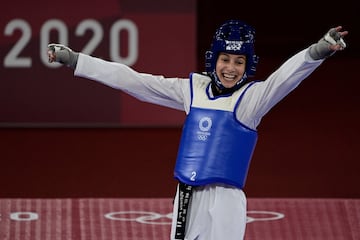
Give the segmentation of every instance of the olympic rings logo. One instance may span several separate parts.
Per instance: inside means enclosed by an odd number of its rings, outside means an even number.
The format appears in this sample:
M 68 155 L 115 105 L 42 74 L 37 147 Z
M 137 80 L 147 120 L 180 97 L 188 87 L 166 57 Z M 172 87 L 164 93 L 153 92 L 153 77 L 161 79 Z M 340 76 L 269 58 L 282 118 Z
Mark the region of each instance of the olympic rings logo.
M 197 135 L 198 139 L 198 140 L 202 141 L 206 141 L 208 137 L 208 135 L 203 134 L 199 134 Z
M 272 221 L 279 220 L 285 217 L 285 215 L 281 213 L 277 212 L 269 211 L 247 211 L 247 223 L 250 223 L 258 221 Z
M 110 220 L 130 222 L 137 222 L 142 224 L 163 225 L 171 225 L 172 213 L 162 214 L 154 212 L 142 211 L 121 211 L 117 212 L 113 212 L 105 214 L 104 217 Z M 282 219 L 286 216 L 282 213 L 271 211 L 247 211 L 247 223 L 250 223 L 258 221 L 274 221 Z
M 126 221 L 131 222 L 131 221 L 145 224 L 162 225 L 167 225 L 171 224 L 171 221 L 167 221 L 172 219 L 172 213 L 166 214 L 162 214 L 154 212 L 140 211 L 118 211 L 120 212 L 115 212 L 104 214 L 105 218 L 112 220 L 121 221 Z

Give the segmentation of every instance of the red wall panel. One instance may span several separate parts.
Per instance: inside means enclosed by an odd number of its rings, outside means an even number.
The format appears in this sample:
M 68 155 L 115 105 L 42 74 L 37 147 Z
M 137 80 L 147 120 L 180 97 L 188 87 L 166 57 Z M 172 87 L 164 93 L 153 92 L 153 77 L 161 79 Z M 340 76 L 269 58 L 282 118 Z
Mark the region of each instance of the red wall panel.
M 251 164 L 245 191 L 249 197 L 336 197 L 359 198 L 360 145 L 359 134 L 360 110 L 360 82 L 358 78 L 360 37 L 354 20 L 358 13 L 351 3 L 343 3 L 348 9 L 329 16 L 333 9 L 316 8 L 311 2 L 297 7 L 298 11 L 285 11 L 283 3 L 274 1 L 259 8 L 258 3 L 233 1 L 222 4 L 199 0 L 197 8 L 197 55 L 198 71 L 203 70 L 204 52 L 209 46 L 214 29 L 225 19 L 240 18 L 254 25 L 257 30 L 257 50 L 260 60 L 256 77 L 261 80 L 273 72 L 286 58 L 320 38 L 326 29 L 340 23 L 351 32 L 347 37 L 348 49 L 327 60 L 307 79 L 264 117 L 259 128 L 259 141 Z M 85 197 L 173 197 L 176 183 L 172 175 L 181 130 L 180 126 L 164 127 L 156 126 L 150 127 L 114 128 L 108 127 L 88 128 L 84 125 L 80 127 L 65 127 L 53 128 L 48 125 L 36 126 L 30 124 L 26 127 L 0 128 L 0 197 Z M 120 116 L 117 109 L 120 105 L 118 92 L 106 87 L 90 83 L 86 80 L 73 78 L 69 69 L 43 70 L 39 61 L 34 63 L 35 67 L 25 73 L 29 76 L 42 76 L 32 78 L 32 82 L 27 82 L 22 79 L 23 74 L 16 69 L 1 70 L 1 82 L 6 84 L 1 88 L 0 103 L 1 119 L 5 122 L 7 116 L 27 116 L 34 122 L 44 121 L 41 117 L 49 114 L 59 119 L 87 116 L 95 110 L 102 114 L 90 114 L 95 122 L 118 120 Z M 105 17 L 97 16 L 98 11 L 90 12 L 88 16 L 101 19 L 104 26 L 109 28 L 116 18 L 111 15 L 119 2 L 104 5 Z M 144 5 L 136 11 L 130 0 L 120 2 L 135 14 L 141 14 L 146 9 L 156 12 L 158 8 L 152 4 Z M 38 43 L 36 38 L 24 52 L 24 56 L 32 56 L 34 49 L 38 49 Z M 8 38 L 1 38 L 1 57 L 8 53 L 9 43 Z M 39 27 L 52 11 L 30 20 Z M 19 99 L 16 103 L 22 105 L 22 113 L 11 107 L 9 96 Z M 92 102 L 91 107 L 74 107 L 74 102 L 65 97 L 69 94 L 76 95 L 77 104 L 84 106 Z M 194 69 L 172 63 L 171 66 L 186 74 Z M 68 17 L 66 21 L 73 31 L 80 19 Z M 107 56 L 109 51 L 103 45 L 96 54 Z M 161 1 L 164 9 L 174 11 L 168 1 Z M 312 6 L 311 13 L 316 12 L 316 17 L 304 17 L 309 10 L 308 5 Z M 40 91 L 33 82 L 55 91 Z M 50 82 L 54 72 L 61 74 L 61 79 Z M 30 106 L 27 100 L 35 97 L 38 104 Z M 9 19 L 1 15 L 2 30 Z M 73 45 L 81 47 L 84 42 L 80 40 Z M 66 111 L 69 116 L 62 116 L 61 111 Z M 94 96 L 102 101 L 92 101 Z M 41 114 L 31 114 L 34 109 Z M 162 67 L 154 72 L 161 73 Z M 185 49 L 192 54 L 192 49 Z M 181 13 L 187 9 L 180 8 Z

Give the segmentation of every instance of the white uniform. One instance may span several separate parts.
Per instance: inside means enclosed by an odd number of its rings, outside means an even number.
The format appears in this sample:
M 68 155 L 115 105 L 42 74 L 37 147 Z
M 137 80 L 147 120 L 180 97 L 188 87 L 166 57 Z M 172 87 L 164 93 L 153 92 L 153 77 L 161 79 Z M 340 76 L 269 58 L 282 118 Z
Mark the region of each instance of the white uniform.
M 190 82 L 188 78 L 167 78 L 163 76 L 139 73 L 122 64 L 106 61 L 85 55 L 80 53 L 75 71 L 76 76 L 84 77 L 123 91 L 143 101 L 160 105 L 184 111 L 189 114 L 191 99 Z M 246 197 L 241 189 L 229 186 L 212 184 L 207 186 L 194 188 L 191 203 L 189 209 L 185 240 L 191 240 L 238 240 L 244 237 L 246 222 Z M 256 130 L 263 116 L 277 103 L 295 88 L 324 61 L 322 60 L 312 61 L 306 48 L 289 59 L 265 80 L 255 83 L 247 92 L 236 111 L 236 118 L 250 129 Z M 177 200 L 174 204 L 174 220 L 177 213 Z M 172 240 L 175 227 L 176 221 L 173 221 L 172 230 Z M 237 91 L 243 91 L 243 87 Z

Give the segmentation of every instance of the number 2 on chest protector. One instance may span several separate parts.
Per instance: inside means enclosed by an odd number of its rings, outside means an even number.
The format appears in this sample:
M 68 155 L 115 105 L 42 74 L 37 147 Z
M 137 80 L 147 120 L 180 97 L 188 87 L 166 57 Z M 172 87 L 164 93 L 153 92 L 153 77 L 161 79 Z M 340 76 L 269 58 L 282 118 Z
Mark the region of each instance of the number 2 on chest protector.
M 191 172 L 191 176 L 190 179 L 191 181 L 195 181 L 196 175 L 197 175 L 196 171 L 192 171 L 194 172 Z

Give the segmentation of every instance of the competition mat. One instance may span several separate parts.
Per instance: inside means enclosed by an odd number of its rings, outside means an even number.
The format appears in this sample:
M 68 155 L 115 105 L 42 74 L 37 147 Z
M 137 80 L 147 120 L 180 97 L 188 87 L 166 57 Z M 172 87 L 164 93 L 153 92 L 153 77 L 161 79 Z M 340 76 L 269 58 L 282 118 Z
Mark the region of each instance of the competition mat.
M 11 199 L 1 198 L 0 203 L 0 240 L 7 240 L 151 240 L 168 240 L 170 233 L 172 198 L 126 198 L 116 199 L 112 198 L 46 199 Z M 245 240 L 269 239 L 282 240 L 296 239 L 317 240 L 360 240 L 360 199 L 278 199 L 248 198 L 248 221 Z

